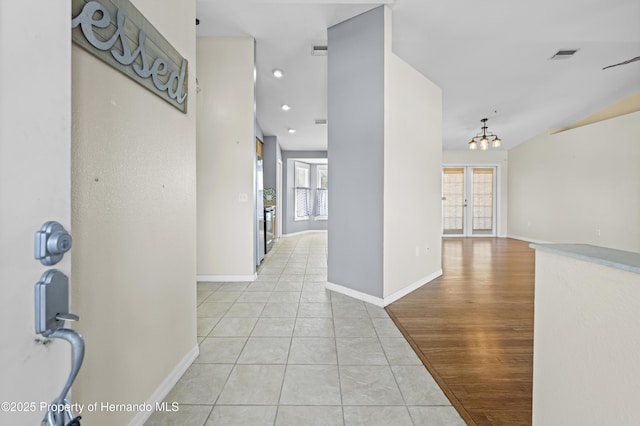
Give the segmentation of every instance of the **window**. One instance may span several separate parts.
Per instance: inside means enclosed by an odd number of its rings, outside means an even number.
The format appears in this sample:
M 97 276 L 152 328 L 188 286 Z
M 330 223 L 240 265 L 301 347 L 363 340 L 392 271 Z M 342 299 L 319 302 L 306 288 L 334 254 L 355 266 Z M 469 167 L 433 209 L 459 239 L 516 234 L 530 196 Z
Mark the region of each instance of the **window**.
M 294 179 L 295 201 L 295 213 L 294 220 L 308 220 L 311 215 L 311 199 L 310 176 L 310 165 L 303 163 L 295 162 L 295 175 Z
M 328 219 L 328 165 L 317 165 L 317 177 L 316 200 L 315 213 L 316 219 Z

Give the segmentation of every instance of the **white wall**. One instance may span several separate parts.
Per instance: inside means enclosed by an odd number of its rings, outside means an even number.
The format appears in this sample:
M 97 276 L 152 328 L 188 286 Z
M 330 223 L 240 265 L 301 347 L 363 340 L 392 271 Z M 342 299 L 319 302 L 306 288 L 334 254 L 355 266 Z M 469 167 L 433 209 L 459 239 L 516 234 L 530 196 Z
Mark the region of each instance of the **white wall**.
M 384 299 L 411 286 L 422 285 L 441 274 L 441 176 L 442 154 L 442 90 L 390 51 L 390 25 L 385 32 L 388 41 L 385 50 L 384 189 Z M 390 14 L 387 10 L 385 22 L 389 25 Z
M 486 151 L 472 150 L 465 150 L 463 151 L 443 151 L 443 166 L 483 166 L 487 165 L 494 166 L 498 166 L 498 187 L 496 197 L 498 205 L 498 211 L 497 236 L 506 238 L 508 225 L 508 152 L 492 150 Z
M 47 220 L 59 220 L 68 230 L 71 224 L 70 179 L 71 101 L 70 64 L 71 52 L 69 27 L 71 2 L 52 2 L 48 0 L 27 1 L 0 1 L 0 236 L 0 280 L 2 291 L 0 298 L 0 322 L 2 326 L 0 350 L 0 402 L 20 403 L 33 402 L 38 404 L 35 411 L 21 410 L 12 412 L 0 411 L 0 425 L 39 425 L 47 410 L 40 411 L 40 402 L 50 402 L 59 395 L 69 373 L 70 349 L 68 342 L 55 340 L 45 346 L 36 342 L 34 318 L 34 286 L 46 268 L 33 258 L 33 235 Z M 67 254 L 64 260 L 54 267 L 69 275 L 71 267 L 71 254 Z
M 533 391 L 533 424 L 537 426 L 558 425 L 637 425 L 637 399 L 640 392 L 640 365 L 637 360 L 640 349 L 640 274 L 543 251 L 536 250 Z
M 198 276 L 200 280 L 251 280 L 255 275 L 255 160 L 256 152 L 254 126 L 254 39 L 248 37 L 236 38 L 197 38 L 198 69 L 197 73 L 201 91 L 198 95 L 197 159 L 198 183 Z M 239 194 L 247 194 L 247 202 L 239 202 Z
M 541 135 L 509 151 L 509 235 L 523 239 L 552 242 L 585 243 L 630 251 L 640 252 L 640 145 L 640 111 L 552 135 Z
M 87 348 L 84 364 L 74 388 L 74 401 L 83 404 L 96 402 L 139 403 L 163 397 L 196 355 L 196 182 L 195 1 L 163 0 L 161 8 L 154 0 L 135 0 L 134 4 L 156 28 L 189 62 L 188 114 L 184 114 L 155 95 L 77 46 L 73 46 L 72 220 L 74 233 L 73 308 L 80 317 L 77 328 L 85 336 Z M 99 411 L 94 413 L 83 412 L 83 424 L 102 425 L 127 424 L 136 413 Z

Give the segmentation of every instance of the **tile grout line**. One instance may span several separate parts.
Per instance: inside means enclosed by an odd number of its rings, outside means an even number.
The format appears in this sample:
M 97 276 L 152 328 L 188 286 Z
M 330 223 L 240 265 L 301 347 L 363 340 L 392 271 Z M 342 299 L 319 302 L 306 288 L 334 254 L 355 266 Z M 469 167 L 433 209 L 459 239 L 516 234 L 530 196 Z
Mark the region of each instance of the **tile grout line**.
M 344 407 L 344 397 L 343 393 L 341 376 L 340 361 L 338 355 L 337 335 L 335 321 L 335 316 L 333 310 L 334 305 L 333 302 L 333 296 L 334 295 L 330 294 L 330 300 L 332 316 L 332 320 L 334 335 L 333 337 L 335 350 L 336 350 L 336 366 L 338 377 L 338 383 L 340 394 L 341 407 L 342 419 L 343 425 L 346 424 Z
M 265 312 L 269 300 L 276 291 L 277 285 L 281 282 L 280 279 L 285 273 L 287 265 L 300 265 L 302 256 L 306 260 L 303 274 L 292 273 L 287 275 L 300 275 L 302 280 L 302 286 L 300 289 L 296 304 L 296 308 L 294 316 L 293 327 L 289 336 L 288 345 L 288 352 L 284 364 L 284 371 L 280 388 L 275 414 L 273 420 L 273 425 L 277 424 L 280 414 L 280 407 L 282 407 L 282 398 L 286 376 L 290 364 L 292 345 L 296 326 L 300 317 L 302 303 L 312 304 L 319 303 L 323 304 L 328 303 L 331 309 L 331 321 L 333 333 L 333 342 L 336 359 L 336 364 L 300 364 L 303 365 L 335 365 L 337 370 L 338 378 L 338 387 L 340 399 L 340 403 L 343 425 L 346 422 L 343 389 L 341 379 L 340 363 L 338 357 L 337 327 L 335 314 L 334 310 L 335 306 L 333 293 L 329 291 L 326 295 L 328 300 L 310 300 L 304 303 L 302 297 L 307 279 L 310 275 L 321 275 L 319 274 L 311 274 L 311 272 L 315 272 L 322 267 L 318 266 L 319 254 L 317 251 L 318 247 L 314 242 L 317 238 L 315 238 L 307 244 L 296 244 L 291 252 L 287 257 L 287 261 L 282 268 L 277 276 L 274 286 L 269 292 L 270 294 L 264 303 L 256 321 L 251 328 L 241 349 L 236 357 L 231 370 L 227 376 L 221 390 L 212 406 L 206 419 L 205 423 L 213 419 L 213 412 L 225 387 L 228 383 L 232 373 L 238 365 L 240 357 L 248 345 L 249 339 L 254 338 L 263 337 L 267 338 L 271 336 L 252 336 L 258 323 L 261 319 L 268 318 L 263 316 Z M 373 316 L 372 312 L 368 309 L 365 303 L 364 307 L 367 313 L 366 318 L 368 318 L 375 335 L 378 344 L 382 351 L 386 361 L 387 366 L 390 370 L 402 398 L 403 404 L 409 415 L 410 421 L 415 424 L 405 397 L 400 388 L 396 375 L 394 374 L 389 356 L 383 347 L 380 334 L 385 332 L 383 327 L 380 332 L 375 324 L 374 320 L 379 318 Z M 240 301 L 239 299 L 249 292 L 250 283 L 240 292 L 240 296 L 232 302 L 223 314 L 218 320 L 224 319 L 233 305 L 239 303 L 253 303 Z M 314 309 L 309 318 L 325 318 L 321 312 Z M 219 287 L 205 298 L 198 306 L 198 307 L 212 296 L 216 292 L 223 288 Z M 373 404 L 358 405 L 364 407 L 381 407 L 385 405 Z M 216 323 L 204 339 L 218 337 L 218 336 L 211 336 Z M 301 338 L 314 338 L 314 336 L 298 336 Z M 252 404 L 239 404 L 238 406 L 252 406 Z M 326 262 L 326 242 L 325 245 L 325 250 L 323 254 Z M 270 263 L 264 263 L 263 268 L 269 267 Z M 327 276 L 325 271 L 324 281 L 326 282 Z M 255 365 L 274 365 L 272 364 L 254 364 Z M 364 366 L 364 364 L 355 364 L 353 365 Z M 274 272 L 271 268 L 268 272 Z M 303 407 L 306 405 L 301 405 L 298 407 Z M 276 254 L 275 249 L 272 253 Z M 227 336 L 219 336 L 220 337 L 229 337 Z M 325 405 L 317 405 L 320 407 Z
M 367 313 L 372 323 L 378 342 L 387 362 L 389 369 L 400 394 L 404 403 L 404 407 L 413 425 L 415 426 L 415 422 L 411 413 L 404 394 L 398 382 L 398 380 L 393 370 L 391 363 L 387 354 L 384 350 L 384 348 L 380 339 L 380 335 L 376 327 L 371 314 L 367 308 Z

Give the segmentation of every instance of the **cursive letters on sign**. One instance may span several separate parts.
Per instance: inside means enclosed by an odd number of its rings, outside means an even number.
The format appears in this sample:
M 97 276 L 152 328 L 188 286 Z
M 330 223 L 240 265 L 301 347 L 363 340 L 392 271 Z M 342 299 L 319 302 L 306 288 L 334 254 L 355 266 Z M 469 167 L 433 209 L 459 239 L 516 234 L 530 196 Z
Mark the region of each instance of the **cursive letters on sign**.
M 81 12 L 72 19 L 72 28 L 80 27 L 81 32 L 90 45 L 102 51 L 109 51 L 114 60 L 124 66 L 131 66 L 136 75 L 143 79 L 150 78 L 157 91 L 166 92 L 169 97 L 179 104 L 183 104 L 187 96 L 184 90 L 187 67 L 187 60 L 183 58 L 179 69 L 171 67 L 176 64 L 169 59 L 161 57 L 149 58 L 145 46 L 147 35 L 142 29 L 138 28 L 137 40 L 138 44 L 133 50 L 129 38 L 125 32 L 125 14 L 121 8 L 117 8 L 115 24 L 112 20 L 112 15 L 106 7 L 98 1 L 88 1 L 82 8 Z M 113 34 L 104 37 L 105 31 L 112 25 L 116 26 Z M 122 51 L 115 46 L 118 41 Z

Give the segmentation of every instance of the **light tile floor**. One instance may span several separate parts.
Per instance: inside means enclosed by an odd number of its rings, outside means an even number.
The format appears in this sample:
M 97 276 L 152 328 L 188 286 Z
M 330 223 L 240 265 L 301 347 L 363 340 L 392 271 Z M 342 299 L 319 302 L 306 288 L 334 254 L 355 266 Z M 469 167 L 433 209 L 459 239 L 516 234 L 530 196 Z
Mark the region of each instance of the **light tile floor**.
M 146 425 L 306 425 L 395 425 L 465 425 L 462 420 L 383 309 L 326 289 L 327 233 L 319 232 L 282 239 L 276 243 L 259 268 L 258 279 L 251 283 L 198 283 L 198 332 L 201 353 L 166 398 L 167 402 L 178 402 L 180 409 L 175 412 L 155 412 Z

